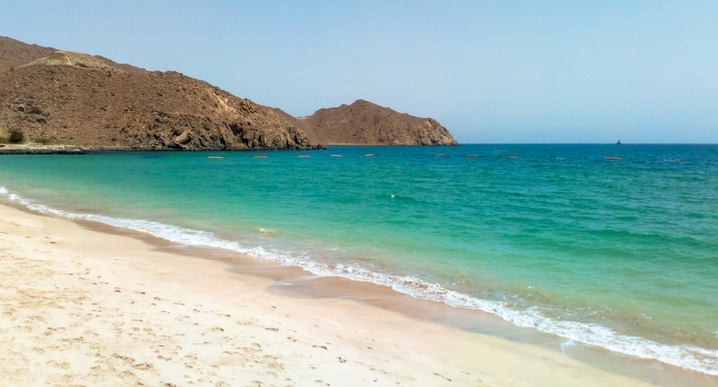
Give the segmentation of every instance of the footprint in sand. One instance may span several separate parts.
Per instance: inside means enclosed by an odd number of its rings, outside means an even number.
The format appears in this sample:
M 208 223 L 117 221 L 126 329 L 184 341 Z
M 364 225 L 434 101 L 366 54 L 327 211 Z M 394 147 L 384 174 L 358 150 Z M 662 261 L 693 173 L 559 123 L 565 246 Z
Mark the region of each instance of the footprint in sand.
M 54 359 L 45 363 L 47 367 L 48 366 L 54 367 L 62 369 L 67 369 L 69 368 L 69 364 L 65 362 L 66 363 L 57 363 Z
M 133 365 L 132 367 L 135 369 L 144 371 L 149 370 L 154 368 L 153 364 L 147 363 L 148 362 L 144 362 L 142 363 L 138 363 Z

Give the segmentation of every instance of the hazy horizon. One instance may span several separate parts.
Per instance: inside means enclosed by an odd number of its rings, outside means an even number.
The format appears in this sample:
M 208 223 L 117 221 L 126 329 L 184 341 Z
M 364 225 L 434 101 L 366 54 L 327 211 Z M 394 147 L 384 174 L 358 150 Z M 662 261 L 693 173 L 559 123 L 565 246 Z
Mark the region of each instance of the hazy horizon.
M 238 5 L 230 1 L 88 2 L 26 1 L 0 4 L 0 34 L 27 43 L 98 55 L 151 70 L 176 71 L 208 82 L 241 97 L 284 110 L 294 116 L 306 116 L 321 108 L 335 107 L 362 99 L 408 114 L 437 119 L 461 143 L 592 143 L 718 143 L 718 2 L 698 1 L 688 4 L 666 1 L 646 1 L 586 3 L 522 1 L 436 2 L 314 2 L 308 5 L 284 1 Z

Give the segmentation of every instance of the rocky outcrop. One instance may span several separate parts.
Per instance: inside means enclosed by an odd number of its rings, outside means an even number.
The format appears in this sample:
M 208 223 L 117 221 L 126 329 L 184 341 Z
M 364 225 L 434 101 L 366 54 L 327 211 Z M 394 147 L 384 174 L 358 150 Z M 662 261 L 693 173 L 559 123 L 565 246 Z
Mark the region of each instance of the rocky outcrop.
M 417 117 L 398 112 L 363 100 L 359 100 L 350 105 L 343 105 L 339 107 L 319 110 L 310 116 L 297 118 L 298 124 L 307 134 L 311 142 L 326 145 L 459 145 L 449 132 L 434 119 Z
M 82 53 L 58 50 L 49 55 L 20 66 L 20 68 L 31 66 L 37 66 L 41 65 L 50 66 L 64 66 L 77 67 L 86 69 L 105 70 L 118 70 L 101 60 L 91 55 Z
M 295 118 L 279 109 L 266 107 L 233 95 L 207 83 L 175 72 L 151 72 L 126 64 L 119 64 L 104 57 L 31 45 L 0 36 L 0 136 L 5 137 L 11 129 L 22 131 L 29 142 L 39 138 L 49 138 L 54 144 L 79 146 L 85 149 L 178 150 L 309 149 L 321 144 L 370 145 L 458 145 L 449 132 L 435 120 L 402 114 L 363 100 L 336 108 L 322 109 L 308 117 Z
M 113 61 L 85 54 L 57 50 L 50 55 L 9 71 L 0 72 L 0 137 L 12 129 L 21 130 L 28 140 L 47 138 L 58 144 L 69 144 L 85 147 L 172 150 L 311 149 L 309 138 L 291 119 L 275 110 L 235 96 L 218 88 L 176 72 L 149 72 L 139 69 L 131 72 L 113 66 Z

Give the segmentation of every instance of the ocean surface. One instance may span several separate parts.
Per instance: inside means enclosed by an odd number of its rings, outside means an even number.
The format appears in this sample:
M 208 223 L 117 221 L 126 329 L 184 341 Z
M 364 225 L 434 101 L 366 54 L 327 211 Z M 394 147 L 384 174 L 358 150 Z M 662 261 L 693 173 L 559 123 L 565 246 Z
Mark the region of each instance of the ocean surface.
M 662 362 L 706 374 L 718 375 L 718 145 L 466 145 L 458 147 L 331 147 L 326 151 L 110 153 L 78 156 L 0 156 L 0 200 L 25 204 L 33 210 L 139 230 L 182 244 L 228 249 L 304 268 L 319 275 L 333 275 L 392 286 L 397 291 L 457 307 L 478 309 L 494 314 L 518 326 L 553 334 L 571 342 Z

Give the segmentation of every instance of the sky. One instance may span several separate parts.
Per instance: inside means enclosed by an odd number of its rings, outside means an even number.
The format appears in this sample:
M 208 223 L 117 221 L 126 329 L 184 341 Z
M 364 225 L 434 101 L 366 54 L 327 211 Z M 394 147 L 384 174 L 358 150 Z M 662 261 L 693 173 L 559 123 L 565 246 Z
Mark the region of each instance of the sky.
M 0 2 L 0 34 L 28 43 L 97 55 L 152 70 L 175 71 L 206 81 L 243 98 L 281 109 L 294 116 L 311 115 L 314 111 L 363 99 L 407 114 L 437 119 L 461 143 L 611 143 L 620 140 L 625 143 L 718 143 L 718 1 L 628 1 L 546 1 L 386 1 L 281 1 L 177 0 L 133 1 L 25 0 Z

